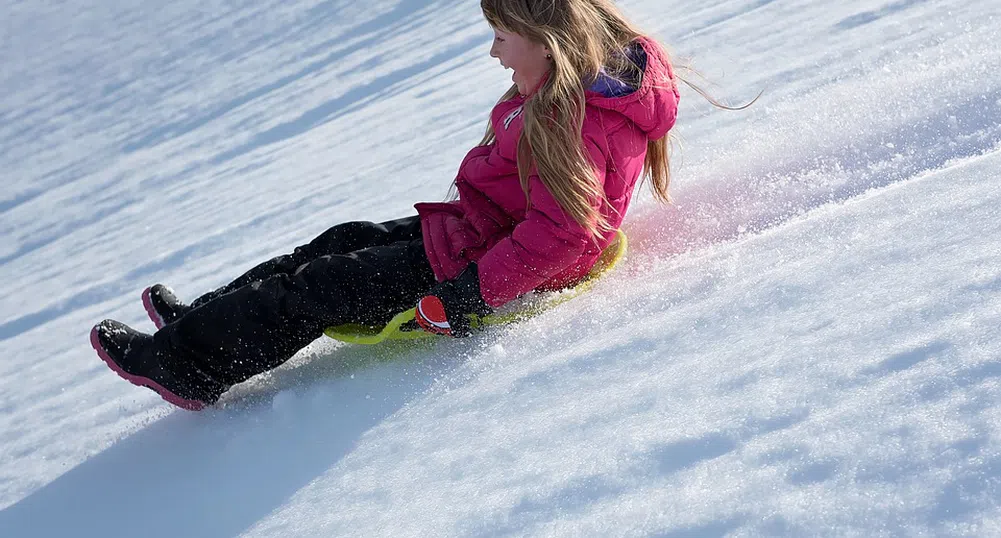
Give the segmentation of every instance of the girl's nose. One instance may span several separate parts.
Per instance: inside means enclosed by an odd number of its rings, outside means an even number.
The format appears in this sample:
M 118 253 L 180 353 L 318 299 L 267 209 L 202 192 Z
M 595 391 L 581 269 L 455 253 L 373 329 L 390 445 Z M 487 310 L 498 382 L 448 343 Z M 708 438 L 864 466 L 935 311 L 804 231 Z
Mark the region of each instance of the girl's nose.
M 493 42 L 490 49 L 489 54 L 491 57 L 495 58 L 499 58 L 499 56 L 497 52 L 496 42 Z

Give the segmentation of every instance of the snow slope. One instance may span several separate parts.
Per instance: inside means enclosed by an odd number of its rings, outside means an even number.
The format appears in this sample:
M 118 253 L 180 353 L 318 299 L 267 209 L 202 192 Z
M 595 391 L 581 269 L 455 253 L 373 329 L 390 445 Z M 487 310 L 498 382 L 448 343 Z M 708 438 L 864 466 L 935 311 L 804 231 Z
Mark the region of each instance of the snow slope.
M 0 536 L 439 535 L 679 536 L 768 535 L 1001 535 L 1001 62 L 998 8 L 986 0 L 812 2 L 803 0 L 623 1 L 624 10 L 682 57 L 693 56 L 718 93 L 737 103 L 765 89 L 762 101 L 744 113 L 721 112 L 686 91 L 676 133 L 674 207 L 659 208 L 644 191 L 624 225 L 633 248 L 622 270 L 586 295 L 529 322 L 426 348 L 360 348 L 319 341 L 277 371 L 236 387 L 216 408 L 197 414 L 171 409 L 154 394 L 121 381 L 98 360 L 86 341 L 90 325 L 108 316 L 152 331 L 137 298 L 145 285 L 162 280 L 189 298 L 345 219 L 379 220 L 410 214 L 412 202 L 443 198 L 457 163 L 481 133 L 489 109 L 510 76 L 486 55 L 490 34 L 474 3 L 451 0 L 121 3 L 0 3 L 5 26 L 0 41 L 0 231 Z

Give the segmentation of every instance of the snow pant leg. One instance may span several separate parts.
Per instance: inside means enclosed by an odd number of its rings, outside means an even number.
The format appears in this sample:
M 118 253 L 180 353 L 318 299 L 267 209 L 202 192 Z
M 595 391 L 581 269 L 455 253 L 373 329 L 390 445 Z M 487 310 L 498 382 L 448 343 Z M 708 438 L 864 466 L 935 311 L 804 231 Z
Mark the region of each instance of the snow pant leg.
M 368 248 L 345 254 L 322 256 L 300 267 L 292 274 L 278 274 L 249 284 L 205 302 L 154 335 L 154 342 L 175 356 L 184 358 L 200 371 L 227 385 L 235 384 L 282 364 L 302 348 L 321 336 L 326 327 L 347 323 L 383 324 L 397 313 L 413 306 L 436 282 L 425 253 L 422 239 Z
M 355 221 L 335 225 L 305 245 L 299 246 L 291 253 L 273 258 L 254 267 L 230 283 L 199 297 L 192 302 L 192 306 L 199 306 L 215 298 L 257 281 L 262 281 L 274 275 L 294 273 L 299 267 L 325 255 L 344 254 L 370 247 L 388 245 L 395 242 L 417 239 L 422 236 L 421 224 L 418 215 L 379 223 L 361 221 Z

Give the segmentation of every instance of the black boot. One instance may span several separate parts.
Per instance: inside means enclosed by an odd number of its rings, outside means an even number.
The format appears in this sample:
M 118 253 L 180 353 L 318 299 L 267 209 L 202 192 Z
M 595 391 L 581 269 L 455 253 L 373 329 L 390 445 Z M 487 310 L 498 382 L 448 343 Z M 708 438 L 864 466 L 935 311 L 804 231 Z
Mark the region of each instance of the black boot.
M 91 343 L 104 362 L 123 378 L 138 386 L 148 387 L 156 392 L 165 400 L 181 408 L 196 411 L 216 402 L 229 387 L 217 381 L 190 365 L 184 363 L 156 345 L 152 336 L 136 331 L 121 323 L 113 320 L 105 320 L 94 327 L 91 333 Z
M 150 318 L 159 330 L 166 325 L 172 323 L 190 311 L 192 307 L 184 304 L 177 298 L 171 289 L 161 284 L 156 284 L 143 291 L 142 296 L 143 304 Z

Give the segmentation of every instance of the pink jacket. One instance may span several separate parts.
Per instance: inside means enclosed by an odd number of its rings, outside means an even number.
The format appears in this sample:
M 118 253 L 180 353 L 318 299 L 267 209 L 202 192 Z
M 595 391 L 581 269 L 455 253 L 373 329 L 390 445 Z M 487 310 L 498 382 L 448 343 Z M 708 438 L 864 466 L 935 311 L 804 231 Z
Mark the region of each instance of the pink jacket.
M 536 175 L 530 178 L 531 208 L 526 211 L 526 198 L 519 181 L 515 152 L 522 129 L 521 107 L 526 97 L 518 97 L 498 104 L 490 114 L 497 140 L 491 145 L 474 147 L 464 158 L 457 175 L 458 200 L 441 203 L 420 203 L 415 206 L 421 217 L 426 252 L 438 281 L 454 279 L 470 262 L 477 262 L 482 296 L 486 303 L 496 308 L 531 290 L 559 289 L 573 284 L 584 278 L 614 234 L 609 232 L 596 243 L 582 226 L 565 213 Z M 620 227 L 643 167 L 647 142 L 663 137 L 674 124 L 679 96 L 672 71 L 660 46 L 648 40 L 639 39 L 647 60 L 642 84 L 637 90 L 622 97 L 607 97 L 591 91 L 587 92 L 583 135 L 584 145 L 608 200 L 599 210 L 613 228 Z

